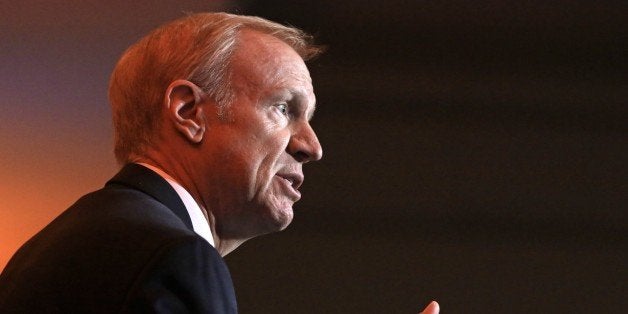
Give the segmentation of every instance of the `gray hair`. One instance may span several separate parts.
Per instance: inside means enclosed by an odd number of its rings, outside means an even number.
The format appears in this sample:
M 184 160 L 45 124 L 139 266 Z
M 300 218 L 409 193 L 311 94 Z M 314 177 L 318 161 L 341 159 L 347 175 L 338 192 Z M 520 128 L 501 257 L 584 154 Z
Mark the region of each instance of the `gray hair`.
M 298 29 L 286 26 L 257 17 L 235 15 L 224 13 L 201 13 L 187 16 L 161 26 L 127 49 L 118 62 L 111 76 L 109 88 L 109 98 L 112 108 L 115 137 L 115 157 L 122 164 L 129 162 L 132 155 L 141 155 L 149 145 L 153 145 L 161 125 L 160 116 L 164 94 L 171 81 L 185 79 L 197 85 L 218 103 L 222 110 L 229 106 L 233 97 L 230 81 L 230 58 L 236 46 L 238 34 L 241 29 L 252 29 L 276 37 L 290 46 L 306 61 L 318 55 L 322 50 L 320 46 L 313 45 L 311 36 Z

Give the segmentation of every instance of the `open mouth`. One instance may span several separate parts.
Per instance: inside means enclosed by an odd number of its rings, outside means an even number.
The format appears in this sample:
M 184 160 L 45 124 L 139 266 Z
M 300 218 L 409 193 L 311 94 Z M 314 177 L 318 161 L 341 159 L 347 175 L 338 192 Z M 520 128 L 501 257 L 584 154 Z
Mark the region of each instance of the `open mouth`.
M 283 184 L 285 192 L 292 200 L 296 202 L 301 198 L 301 194 L 298 190 L 301 185 L 303 181 L 303 175 L 296 173 L 278 173 L 276 175 Z
M 301 185 L 302 185 L 303 181 L 304 180 L 303 175 L 296 173 L 278 173 L 277 176 L 287 181 L 291 187 L 295 190 L 298 190 Z

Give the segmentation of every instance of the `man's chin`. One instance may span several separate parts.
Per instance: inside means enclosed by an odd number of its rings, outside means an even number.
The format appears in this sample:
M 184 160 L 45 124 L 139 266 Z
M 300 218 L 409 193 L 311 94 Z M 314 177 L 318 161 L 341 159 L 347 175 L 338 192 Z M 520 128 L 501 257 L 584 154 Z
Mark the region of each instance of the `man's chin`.
M 269 227 L 269 233 L 285 230 L 290 224 L 294 218 L 294 214 L 293 210 L 292 203 L 290 203 L 274 209 L 272 212 L 268 223 Z

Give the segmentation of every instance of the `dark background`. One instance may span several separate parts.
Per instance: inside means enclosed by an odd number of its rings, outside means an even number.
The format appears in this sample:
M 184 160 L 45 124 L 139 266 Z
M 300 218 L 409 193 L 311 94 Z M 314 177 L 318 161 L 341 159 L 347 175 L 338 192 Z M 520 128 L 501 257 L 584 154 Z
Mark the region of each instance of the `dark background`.
M 211 1 L 28 1 L 3 3 L 0 18 L 0 118 L 0 207 L 2 236 L 3 264 L 15 248 L 85 192 L 96 189 L 115 172 L 106 91 L 109 74 L 123 50 L 156 26 L 190 11 L 222 10 L 260 16 L 301 27 L 329 47 L 327 53 L 310 64 L 319 106 L 313 124 L 324 147 L 324 160 L 307 166 L 302 201 L 297 204 L 294 223 L 285 231 L 251 240 L 226 258 L 233 275 L 241 313 L 416 313 L 434 298 L 440 302 L 443 313 L 624 313 L 628 307 L 628 214 L 628 108 L 628 4 L 623 1 Z
M 626 2 L 554 1 L 393 1 L 382 2 L 338 1 L 294 2 L 268 1 L 248 7 L 246 12 L 297 25 L 319 36 L 320 42 L 329 45 L 328 53 L 310 65 L 319 104 L 314 123 L 325 150 L 323 161 L 306 167 L 304 198 L 297 208 L 294 224 L 285 232 L 251 241 L 227 258 L 234 276 L 242 313 L 415 313 L 434 298 L 440 302 L 444 313 L 624 313 L 628 310 L 627 233 L 628 176 L 626 164 L 628 157 L 628 7 Z

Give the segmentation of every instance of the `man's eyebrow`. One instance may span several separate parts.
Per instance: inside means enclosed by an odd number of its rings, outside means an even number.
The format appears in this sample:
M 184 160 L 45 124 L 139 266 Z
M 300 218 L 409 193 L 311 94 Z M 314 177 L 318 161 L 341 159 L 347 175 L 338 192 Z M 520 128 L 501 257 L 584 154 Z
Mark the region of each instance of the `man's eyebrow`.
M 314 116 L 316 108 L 316 102 L 312 104 L 312 108 L 308 114 L 307 119 L 309 121 L 311 121 Z

